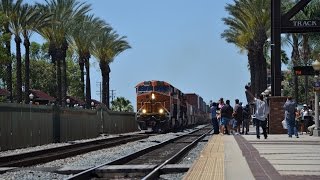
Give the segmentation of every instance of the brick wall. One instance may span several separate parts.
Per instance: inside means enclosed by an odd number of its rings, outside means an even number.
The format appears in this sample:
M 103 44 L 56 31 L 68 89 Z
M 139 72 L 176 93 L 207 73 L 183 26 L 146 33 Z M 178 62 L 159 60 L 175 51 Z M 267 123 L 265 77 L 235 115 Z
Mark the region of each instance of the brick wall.
M 283 119 L 284 121 L 284 111 L 283 106 L 286 101 L 287 97 L 275 96 L 273 97 L 269 97 L 269 105 L 270 109 L 269 122 L 269 133 L 272 134 L 286 134 L 287 132 L 287 130 L 283 129 L 282 124 Z

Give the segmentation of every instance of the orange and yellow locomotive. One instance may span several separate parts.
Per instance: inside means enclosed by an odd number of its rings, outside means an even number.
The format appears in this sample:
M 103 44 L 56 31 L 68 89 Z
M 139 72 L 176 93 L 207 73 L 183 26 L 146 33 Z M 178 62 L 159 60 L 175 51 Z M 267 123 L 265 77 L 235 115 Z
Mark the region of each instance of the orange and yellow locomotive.
M 164 132 L 176 129 L 181 129 L 189 125 L 196 124 L 194 116 L 196 112 L 199 113 L 198 108 L 192 107 L 193 105 L 187 102 L 190 96 L 195 95 L 195 94 L 184 95 L 181 91 L 170 84 L 166 82 L 153 80 L 154 81 L 145 81 L 140 83 L 136 86 L 137 100 L 137 120 L 140 130 L 148 130 L 158 132 Z

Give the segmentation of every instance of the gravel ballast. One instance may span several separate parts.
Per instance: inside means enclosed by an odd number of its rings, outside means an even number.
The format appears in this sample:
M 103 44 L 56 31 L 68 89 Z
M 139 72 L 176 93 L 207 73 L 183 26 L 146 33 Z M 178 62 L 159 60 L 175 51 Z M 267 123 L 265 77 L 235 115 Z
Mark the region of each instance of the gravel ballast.
M 70 158 L 62 159 L 35 166 L 33 168 L 37 169 L 46 168 L 55 168 L 57 169 L 65 167 L 74 167 L 72 168 L 81 167 L 91 167 L 110 162 L 138 151 L 176 137 L 180 135 L 185 134 L 192 130 L 184 130 L 186 131 L 175 133 L 160 134 L 158 135 L 149 137 L 149 138 L 141 140 L 142 141 L 131 142 L 115 147 L 99 150 L 76 156 Z M 30 179 L 64 179 L 72 175 L 62 175 L 54 173 L 49 172 L 35 171 L 27 171 L 23 170 L 25 171 L 9 172 L 0 175 L 0 179 L 21 179 L 25 180 Z M 191 151 L 185 158 L 181 163 L 187 164 L 191 164 L 197 157 L 197 153 L 199 154 L 205 143 L 199 143 L 195 150 Z M 32 148 L 28 148 L 28 151 L 32 151 Z M 42 147 L 33 147 L 38 149 Z

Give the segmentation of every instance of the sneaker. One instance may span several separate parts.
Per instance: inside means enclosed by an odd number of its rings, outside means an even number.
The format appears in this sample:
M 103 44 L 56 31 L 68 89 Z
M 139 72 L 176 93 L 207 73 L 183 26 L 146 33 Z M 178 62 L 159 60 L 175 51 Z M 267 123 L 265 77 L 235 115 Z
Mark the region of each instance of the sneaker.
M 265 136 L 264 139 L 267 139 L 267 136 Z
M 257 139 L 260 139 L 260 137 L 257 137 Z
M 299 138 L 299 136 L 296 136 L 296 138 Z

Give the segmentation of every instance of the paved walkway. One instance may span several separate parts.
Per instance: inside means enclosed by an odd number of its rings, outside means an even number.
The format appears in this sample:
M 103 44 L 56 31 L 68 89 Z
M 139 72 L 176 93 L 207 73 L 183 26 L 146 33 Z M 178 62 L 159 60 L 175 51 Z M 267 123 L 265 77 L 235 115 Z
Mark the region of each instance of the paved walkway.
M 289 138 L 287 134 L 272 135 L 268 135 L 268 139 L 257 139 L 255 135 L 254 128 L 250 128 L 251 132 L 250 135 L 214 135 L 209 142 L 216 142 L 214 143 L 209 143 L 202 153 L 198 161 L 193 164 L 184 179 L 225 179 L 229 180 L 238 179 L 279 180 L 288 179 L 293 180 L 298 179 L 320 179 L 320 137 L 309 136 L 308 134 L 300 135 L 300 138 Z M 220 159 L 222 158 L 225 162 L 213 161 L 205 158 L 209 156 L 203 152 L 208 152 L 208 149 L 214 150 L 221 149 L 222 146 L 224 149 L 224 153 L 220 153 Z M 210 151 L 210 157 L 214 157 L 217 159 L 219 155 L 217 151 Z M 214 174 L 222 171 L 224 172 L 223 176 L 218 176 Z M 224 170 L 216 169 L 223 164 Z M 199 166 L 200 158 L 202 163 L 200 168 Z M 197 176 L 193 176 L 193 174 L 198 174 Z

